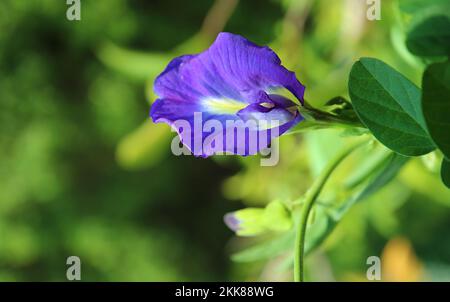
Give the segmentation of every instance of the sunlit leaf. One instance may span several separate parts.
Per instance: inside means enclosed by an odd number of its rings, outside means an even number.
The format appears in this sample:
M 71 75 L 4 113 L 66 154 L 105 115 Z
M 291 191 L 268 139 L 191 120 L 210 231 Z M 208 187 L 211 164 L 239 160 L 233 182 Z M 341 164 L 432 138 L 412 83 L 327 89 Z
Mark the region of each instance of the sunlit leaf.
M 349 91 L 355 110 L 362 121 L 380 142 L 394 151 L 404 155 L 413 156 L 422 155 L 432 151 L 435 147 L 429 137 L 421 111 L 420 89 L 401 74 L 380 60 L 369 58 L 362 58 L 353 65 L 349 80 Z
M 400 0 L 398 2 L 399 4 L 399 8 L 404 12 L 410 14 L 419 14 L 424 12 L 424 10 L 431 9 L 435 10 L 436 9 L 444 9 L 450 7 L 450 4 L 448 0 Z
M 314 209 L 314 219 L 312 223 L 308 226 L 307 230 L 307 234 L 305 244 L 305 253 L 307 254 L 322 243 L 329 233 L 334 229 L 335 223 L 329 213 L 325 207 L 318 204 Z
M 310 228 L 308 228 L 307 242 L 306 243 L 308 253 L 313 250 L 322 243 L 325 238 L 333 231 L 336 226 L 348 211 L 354 204 L 363 200 L 369 196 L 376 193 L 386 185 L 393 179 L 408 160 L 409 158 L 392 152 L 388 160 L 382 161 L 379 166 L 373 167 L 374 174 L 367 173 L 369 176 L 365 183 L 354 193 L 347 199 L 339 205 L 336 209 L 327 211 L 326 228 L 322 227 L 322 232 L 319 237 L 318 234 L 313 235 L 314 240 L 308 239 Z
M 409 158 L 396 153 L 391 153 L 391 154 L 388 160 L 381 162 L 382 166 L 373 168 L 376 173 L 372 174 L 368 173 L 368 179 L 365 183 L 365 185 L 344 202 L 343 202 L 335 213 L 335 219 L 340 220 L 350 207 L 356 203 L 363 200 L 369 196 L 375 193 L 381 189 L 391 181 L 397 175 L 401 168 L 405 165 Z
M 386 162 L 390 160 L 392 156 L 392 152 L 388 149 L 383 147 L 382 148 L 374 149 L 364 157 L 368 158 L 356 167 L 349 176 L 346 180 L 344 184 L 349 189 L 355 188 L 359 185 L 365 182 L 369 178 L 376 173 L 385 166 Z
M 277 256 L 290 249 L 293 248 L 295 234 L 294 229 L 274 239 L 266 241 L 248 248 L 242 251 L 236 253 L 231 256 L 231 259 L 236 262 L 249 262 L 268 259 Z
M 170 147 L 170 128 L 162 124 L 155 124 L 149 120 L 122 139 L 119 143 L 116 152 L 116 157 L 118 162 L 123 168 L 135 170 L 147 168 L 159 162 L 168 151 Z
M 173 56 L 171 53 L 148 53 L 125 49 L 111 43 L 108 43 L 99 48 L 98 55 L 101 61 L 107 66 L 127 76 L 136 80 L 143 81 L 150 79 L 154 79 L 158 74 L 162 72 Z
M 286 252 L 293 251 L 294 247 L 295 233 L 295 229 L 293 229 L 275 239 L 265 241 L 259 244 L 255 245 L 236 253 L 231 256 L 231 259 L 236 262 L 250 262 L 269 259 L 280 255 Z M 308 234 L 306 239 L 305 248 L 306 253 L 310 252 L 324 240 L 327 234 L 329 234 L 334 226 L 334 224 L 331 220 L 331 218 L 323 206 L 318 205 L 314 210 L 314 218 L 312 223 L 308 227 Z
M 348 211 L 354 204 L 363 200 L 372 194 L 376 193 L 386 185 L 393 179 L 408 160 L 409 158 L 392 152 L 389 160 L 380 163 L 382 167 L 374 167 L 374 171 L 375 171 L 361 187 L 347 199 L 341 203 L 339 207 L 333 210 L 329 209 L 326 213 L 326 220 L 322 219 L 322 226 L 321 228 L 322 232 L 314 234 L 312 229 L 308 227 L 308 231 L 306 245 L 307 252 L 310 252 L 320 245 L 327 236 L 333 231 L 336 226 Z M 322 227 L 326 223 L 326 227 Z M 313 239 L 309 238 L 311 235 Z

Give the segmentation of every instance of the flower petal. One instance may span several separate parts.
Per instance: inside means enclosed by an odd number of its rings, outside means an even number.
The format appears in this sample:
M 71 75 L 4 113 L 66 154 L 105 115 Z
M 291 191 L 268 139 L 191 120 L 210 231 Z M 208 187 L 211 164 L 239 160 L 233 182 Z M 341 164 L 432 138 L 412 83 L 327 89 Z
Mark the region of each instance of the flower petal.
M 279 58 L 270 48 L 258 46 L 238 35 L 227 33 L 220 33 L 215 41 L 209 49 L 199 55 L 188 55 L 175 58 L 155 81 L 155 92 L 162 98 L 178 99 L 191 98 L 199 101 L 206 97 L 219 97 L 252 104 L 255 100 L 248 98 L 258 91 L 283 87 L 287 89 L 303 103 L 304 86 L 297 79 L 294 73 L 282 66 Z
M 257 46 L 240 36 L 222 32 L 209 49 L 198 55 L 186 55 L 173 59 L 163 72 L 155 81 L 154 90 L 160 98 L 153 103 L 150 114 L 154 122 L 165 122 L 172 126 L 179 134 L 183 143 L 197 156 L 208 156 L 220 151 L 243 155 L 254 154 L 269 145 L 272 138 L 282 134 L 302 119 L 298 111 L 290 109 L 296 104 L 284 97 L 266 93 L 276 88 L 285 87 L 302 102 L 304 89 L 293 73 L 282 66 L 279 58 L 270 48 Z M 188 131 L 180 129 L 176 122 L 181 120 L 188 122 Z M 258 137 L 258 143 L 256 148 L 249 146 L 252 136 Z M 216 138 L 214 143 L 198 149 L 197 145 Z M 240 131 L 246 134 L 237 141 L 235 134 Z M 200 130 L 196 122 L 196 113 L 200 113 Z M 248 124 L 236 124 L 229 126 L 227 122 L 243 122 Z M 266 122 L 266 127 L 260 126 L 261 122 Z M 249 127 L 251 121 L 258 122 Z M 260 140 L 265 135 L 268 140 Z M 269 125 L 278 122 L 274 127 Z M 205 132 L 203 126 L 208 126 Z

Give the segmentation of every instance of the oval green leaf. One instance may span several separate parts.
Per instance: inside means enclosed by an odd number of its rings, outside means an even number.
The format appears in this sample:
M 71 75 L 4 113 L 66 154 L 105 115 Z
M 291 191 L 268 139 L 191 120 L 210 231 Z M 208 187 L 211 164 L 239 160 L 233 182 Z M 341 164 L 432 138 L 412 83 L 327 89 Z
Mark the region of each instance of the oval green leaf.
M 414 15 L 420 15 L 428 13 L 438 12 L 438 11 L 442 12 L 446 9 L 450 7 L 450 3 L 446 0 L 398 0 L 399 7 L 401 11 L 407 14 Z
M 349 93 L 356 112 L 360 119 L 379 141 L 392 150 L 405 156 L 417 156 L 425 154 L 436 149 L 427 132 L 424 119 L 422 114 L 419 88 L 401 74 L 388 65 L 379 60 L 371 58 L 362 58 L 354 64 L 350 73 L 349 84 Z
M 450 61 L 433 64 L 428 67 L 424 73 L 423 78 L 423 83 L 422 108 L 428 129 L 429 132 L 432 138 L 441 151 L 443 152 L 447 159 L 450 159 Z
M 442 165 L 441 168 L 441 178 L 444 184 L 449 188 L 450 188 L 450 161 L 443 159 Z
M 421 56 L 444 56 L 450 54 L 450 17 L 443 15 L 438 15 L 426 19 L 412 28 L 407 37 L 406 44 L 411 53 Z

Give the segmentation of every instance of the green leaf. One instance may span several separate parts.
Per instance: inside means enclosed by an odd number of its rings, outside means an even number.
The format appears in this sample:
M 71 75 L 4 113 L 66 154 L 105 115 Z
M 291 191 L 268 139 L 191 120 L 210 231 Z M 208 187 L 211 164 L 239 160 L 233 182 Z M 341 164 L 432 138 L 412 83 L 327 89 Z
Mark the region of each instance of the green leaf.
M 432 11 L 441 10 L 441 12 L 450 7 L 450 4 L 448 0 L 398 0 L 400 10 L 405 13 L 413 15 L 418 14 L 423 14 L 425 11 L 430 10 Z
M 449 188 L 450 188 L 450 161 L 443 159 L 441 169 L 441 178 L 444 184 Z
M 144 81 L 150 79 L 153 81 L 156 76 L 163 71 L 166 66 L 171 59 L 171 54 L 159 53 L 146 53 L 122 48 L 112 43 L 105 43 L 97 52 L 99 59 L 107 66 L 129 77 L 138 81 Z
M 157 164 L 170 151 L 170 142 L 174 135 L 167 125 L 159 124 L 155 124 L 148 118 L 142 125 L 121 139 L 116 149 L 116 160 L 121 167 L 128 170 L 140 170 L 147 169 Z
M 376 173 L 385 166 L 385 162 L 391 159 L 393 152 L 383 146 L 378 147 L 380 148 L 375 148 L 365 155 L 365 159 L 362 163 L 358 164 L 357 168 L 352 170 L 351 174 L 347 178 L 344 183 L 345 187 L 351 189 L 355 188 L 365 182 L 369 178 Z
M 293 248 L 293 245 L 296 231 L 292 230 L 274 239 L 269 240 L 236 253 L 231 256 L 231 259 L 236 262 L 249 262 L 268 259 L 279 255 L 288 250 Z
M 424 73 L 423 78 L 422 108 L 429 132 L 432 138 L 436 144 L 448 159 L 450 159 L 450 61 L 433 64 L 428 67 Z
M 384 168 L 374 177 L 373 177 L 368 185 L 360 192 L 362 193 L 357 194 L 356 201 L 359 201 L 375 193 L 386 185 L 392 180 L 393 180 L 403 166 L 407 163 L 410 158 L 397 154 L 393 153 L 389 159 L 385 164 Z
M 398 153 L 409 156 L 417 156 L 425 154 L 436 149 L 426 130 L 425 122 L 421 110 L 420 89 L 401 74 L 380 60 L 369 58 L 362 58 L 354 64 L 350 73 L 349 84 L 349 91 L 353 105 L 360 119 L 379 141 L 392 150 Z
M 231 256 L 231 259 L 236 262 L 250 262 L 269 259 L 280 255 L 294 249 L 295 230 L 293 227 L 291 230 L 274 239 L 270 239 L 236 253 Z M 322 242 L 331 231 L 335 224 L 331 221 L 331 217 L 323 206 L 317 205 L 314 210 L 314 220 L 308 227 L 308 234 L 305 249 L 306 253 L 310 252 Z
M 324 241 L 328 234 L 330 234 L 336 225 L 335 222 L 325 207 L 319 205 L 315 205 L 313 214 L 314 218 L 312 224 L 308 225 L 307 229 L 307 233 L 305 245 L 305 254 L 308 254 L 312 251 Z
M 326 219 L 321 219 L 319 224 L 316 226 L 316 230 L 312 230 L 311 226 L 308 226 L 306 246 L 306 250 L 308 253 L 312 251 L 321 244 L 334 229 L 351 207 L 356 203 L 362 201 L 369 196 L 377 192 L 393 180 L 403 166 L 405 165 L 409 158 L 392 152 L 387 160 L 380 162 L 380 164 L 373 168 L 373 173 L 366 173 L 371 176 L 366 179 L 366 181 L 355 192 L 335 209 L 326 211 Z
M 371 195 L 376 193 L 386 185 L 392 180 L 393 180 L 403 166 L 407 163 L 410 158 L 396 153 L 391 153 L 388 159 L 380 162 L 381 166 L 375 166 L 373 169 L 374 173 L 366 173 L 369 177 L 364 186 L 339 206 L 334 215 L 335 219 L 339 221 L 350 208 L 356 203 L 363 200 Z
M 291 211 L 287 208 L 285 204 L 279 201 L 272 201 L 265 207 L 262 219 L 265 228 L 271 231 L 282 232 L 287 231 L 292 228 L 293 223 L 292 218 Z
M 444 56 L 450 54 L 450 17 L 443 15 L 433 16 L 422 21 L 412 28 L 407 37 L 406 43 L 408 48 L 413 54 L 421 56 Z
M 373 173 L 367 173 L 368 177 L 355 191 L 355 192 L 335 209 L 331 209 L 317 204 L 314 208 L 314 220 L 308 227 L 305 248 L 307 254 L 317 248 L 333 230 L 348 210 L 356 203 L 363 200 L 370 195 L 376 193 L 391 181 L 410 158 L 391 152 L 388 160 L 384 160 L 375 167 L 373 167 Z M 250 262 L 270 259 L 293 250 L 294 246 L 295 230 L 293 229 L 274 239 L 263 242 L 236 253 L 231 256 L 232 260 L 236 262 Z

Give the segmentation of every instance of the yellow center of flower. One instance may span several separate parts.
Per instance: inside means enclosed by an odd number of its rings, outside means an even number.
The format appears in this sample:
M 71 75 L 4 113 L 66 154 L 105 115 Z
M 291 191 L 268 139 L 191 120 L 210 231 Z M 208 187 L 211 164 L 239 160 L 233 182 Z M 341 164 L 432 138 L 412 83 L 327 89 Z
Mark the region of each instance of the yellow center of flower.
M 248 104 L 243 102 L 228 98 L 216 98 L 210 97 L 202 100 L 203 104 L 203 105 L 208 108 L 208 111 L 211 112 L 218 114 L 235 114 L 240 110 L 245 108 Z

